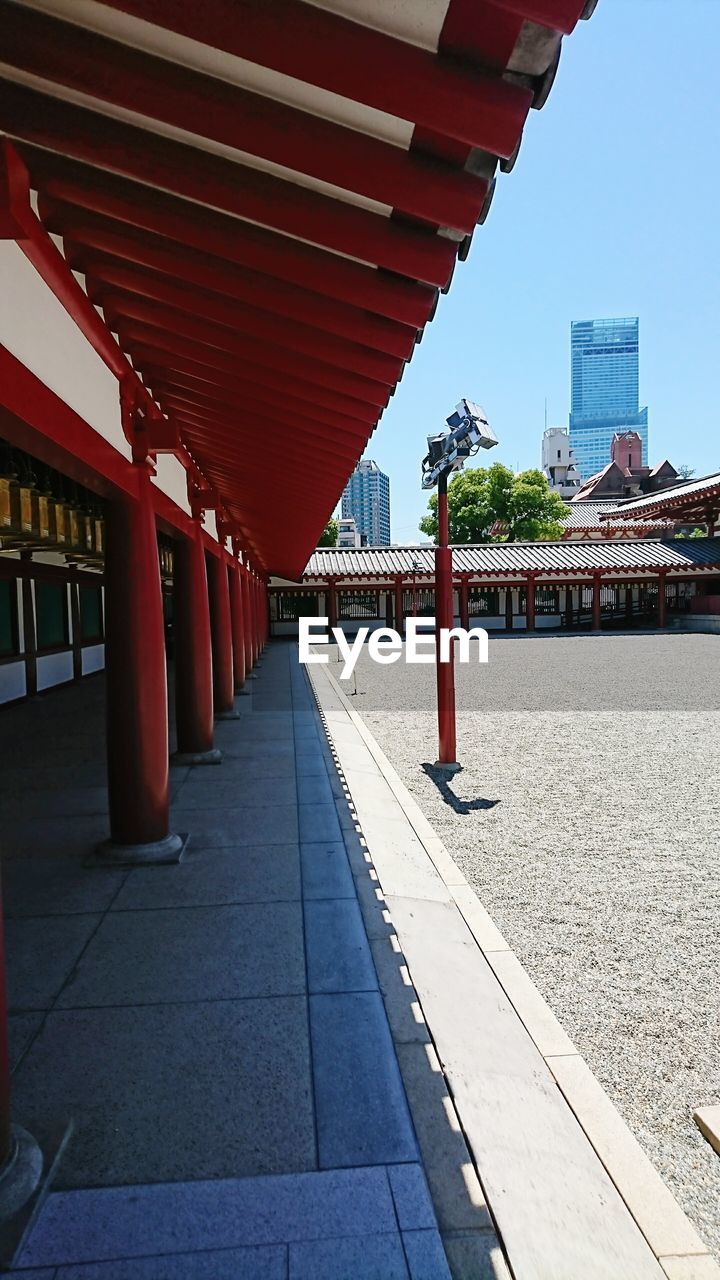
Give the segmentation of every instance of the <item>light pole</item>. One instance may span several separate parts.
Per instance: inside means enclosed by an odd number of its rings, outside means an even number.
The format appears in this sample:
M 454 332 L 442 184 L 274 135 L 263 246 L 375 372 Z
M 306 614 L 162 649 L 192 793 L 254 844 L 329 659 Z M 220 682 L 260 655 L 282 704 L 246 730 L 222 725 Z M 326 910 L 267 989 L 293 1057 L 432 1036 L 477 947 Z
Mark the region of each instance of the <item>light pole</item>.
M 441 632 L 452 629 L 454 620 L 453 599 L 452 550 L 449 544 L 448 479 L 452 472 L 461 470 L 466 459 L 481 448 L 489 449 L 498 443 L 481 407 L 469 400 L 461 400 L 446 421 L 451 430 L 428 437 L 428 453 L 422 463 L 422 489 L 438 488 L 438 539 L 435 552 L 436 632 L 436 673 L 439 753 L 436 765 L 451 773 L 461 768 L 456 759 L 456 726 L 454 672 L 454 640 L 450 641 L 446 658 L 443 662 L 439 639 Z

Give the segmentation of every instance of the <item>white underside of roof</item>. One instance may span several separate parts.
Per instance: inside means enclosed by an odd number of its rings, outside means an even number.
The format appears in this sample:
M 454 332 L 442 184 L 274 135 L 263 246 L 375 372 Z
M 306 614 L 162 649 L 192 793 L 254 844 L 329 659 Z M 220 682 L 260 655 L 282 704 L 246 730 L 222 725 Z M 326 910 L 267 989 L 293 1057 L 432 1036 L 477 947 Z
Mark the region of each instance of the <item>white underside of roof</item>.
M 283 180 L 321 195 L 338 200 L 384 217 L 390 217 L 392 207 L 338 187 L 307 174 L 289 169 L 273 162 L 132 111 L 97 99 L 20 70 L 8 64 L 0 63 L 0 77 L 52 96 L 61 101 L 82 107 L 114 120 L 140 128 L 152 135 L 189 145 L 197 149 Z
M 24 7 L 41 11 L 135 48 L 325 119 L 406 149 L 410 146 L 414 127 L 413 123 L 259 65 L 91 0 L 22 0 Z M 423 9 L 425 0 L 417 0 L 417 10 Z M 340 10 L 341 6 L 334 4 L 327 6 L 333 11 Z
M 451 0 L 308 0 L 314 5 L 385 33 L 432 51 L 437 51 L 441 31 Z

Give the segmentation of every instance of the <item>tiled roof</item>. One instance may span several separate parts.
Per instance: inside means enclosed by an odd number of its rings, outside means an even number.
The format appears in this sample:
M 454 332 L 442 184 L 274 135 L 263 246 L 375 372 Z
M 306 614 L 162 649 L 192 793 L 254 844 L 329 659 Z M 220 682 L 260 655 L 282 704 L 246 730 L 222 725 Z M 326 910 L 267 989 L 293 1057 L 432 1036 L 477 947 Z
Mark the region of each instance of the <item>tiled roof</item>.
M 624 520 L 638 513 L 661 511 L 685 507 L 689 509 L 705 497 L 712 498 L 720 493 L 720 472 L 694 480 L 690 480 L 628 503 L 618 504 L 617 515 Z
M 595 501 L 574 501 L 568 504 L 569 508 L 569 515 L 563 522 L 563 530 L 576 529 L 597 529 L 618 523 L 612 517 L 618 506 L 617 499 L 608 499 Z M 669 524 L 674 522 L 649 519 L 645 520 L 639 519 L 632 524 L 650 530 L 667 528 Z
M 507 574 L 532 571 L 550 573 L 666 569 L 677 570 L 720 568 L 720 539 L 706 539 L 655 541 L 629 540 L 607 541 L 528 543 L 499 543 L 480 545 L 462 545 L 453 548 L 453 566 L 455 573 Z M 321 548 L 314 552 L 303 575 L 303 579 L 337 577 L 341 579 L 364 578 L 385 579 L 399 573 L 410 578 L 414 571 L 419 575 L 434 575 L 434 546 L 424 545 L 400 547 L 368 547 L 353 549 Z

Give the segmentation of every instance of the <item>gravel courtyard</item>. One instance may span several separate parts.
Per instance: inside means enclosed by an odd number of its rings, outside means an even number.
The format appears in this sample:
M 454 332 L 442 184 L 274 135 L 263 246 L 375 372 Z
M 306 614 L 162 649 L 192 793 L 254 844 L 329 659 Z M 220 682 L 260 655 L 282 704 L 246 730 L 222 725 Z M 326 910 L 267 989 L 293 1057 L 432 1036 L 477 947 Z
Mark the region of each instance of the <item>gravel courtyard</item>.
M 437 756 L 433 666 L 376 666 L 364 652 L 356 668 L 357 692 L 351 699 L 557 1015 L 710 1247 L 720 1256 L 720 1159 L 700 1136 L 691 1118 L 694 1106 L 720 1102 L 720 634 L 617 634 L 491 638 L 489 665 L 457 667 L 458 752 L 465 769 L 446 784 L 430 766 Z

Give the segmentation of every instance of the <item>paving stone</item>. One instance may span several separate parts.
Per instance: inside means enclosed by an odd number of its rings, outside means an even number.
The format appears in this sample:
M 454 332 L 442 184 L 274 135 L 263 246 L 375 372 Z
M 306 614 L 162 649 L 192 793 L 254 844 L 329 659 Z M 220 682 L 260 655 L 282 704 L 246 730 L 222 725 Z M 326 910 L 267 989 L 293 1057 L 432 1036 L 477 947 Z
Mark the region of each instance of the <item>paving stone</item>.
M 193 848 L 210 847 L 217 848 L 253 845 L 258 843 L 273 844 L 284 844 L 298 842 L 298 808 L 294 803 L 263 807 L 249 806 L 220 810 L 212 808 L 202 809 L 184 808 L 180 805 L 172 811 L 173 829 L 189 832 Z
M 31 861 L 19 860 L 7 862 L 3 868 L 3 903 L 6 917 L 84 914 L 105 911 L 127 875 L 125 870 L 85 868 L 80 859 L 50 858 L 36 858 Z
M 326 842 L 322 843 L 303 843 L 300 847 L 303 895 L 305 899 L 344 898 L 355 898 L 355 888 L 344 844 L 340 842 Z
M 423 1169 L 420 1164 L 391 1165 L 387 1170 L 399 1225 L 402 1232 L 408 1231 L 437 1228 L 436 1219 Z
M 484 951 L 505 951 L 510 950 L 507 943 L 486 910 L 481 904 L 474 890 L 468 885 L 458 885 L 452 887 L 452 896 L 459 908 L 479 947 Z
M 465 1233 L 444 1233 L 442 1239 L 453 1280 L 512 1280 L 504 1255 L 493 1232 L 474 1231 Z
M 287 1280 L 287 1250 L 285 1245 L 256 1247 L 250 1249 L 212 1250 L 201 1253 L 115 1260 L 108 1262 L 61 1266 L 55 1274 L 55 1280 Z M 18 1274 L 18 1280 L 28 1276 L 26 1272 Z M 43 1272 L 49 1277 L 53 1272 Z
M 217 850 L 189 848 L 180 864 L 171 866 L 133 869 L 113 905 L 113 910 L 291 900 L 300 898 L 300 860 L 298 844 L 276 845 Z
M 334 796 L 325 771 L 324 775 L 302 775 L 298 777 L 297 786 L 298 800 L 300 804 L 332 804 Z
M 411 1280 L 452 1280 L 447 1260 L 440 1236 L 436 1228 L 432 1229 L 404 1231 L 402 1236 Z
M 358 812 L 364 834 L 385 895 L 442 901 L 449 901 L 450 892 L 438 874 L 425 850 L 398 806 L 396 806 L 397 818 L 365 817 L 361 803 Z
M 380 989 L 382 993 L 389 1022 L 396 1045 L 413 1041 L 426 1042 L 430 1041 L 430 1033 L 423 1016 L 415 989 L 412 985 L 404 959 L 395 936 L 374 937 L 370 944 Z
M 297 775 L 298 779 L 305 776 L 327 776 L 327 768 L 324 760 L 318 752 L 309 751 L 298 754 L 297 759 Z
M 377 990 L 377 978 L 357 899 L 347 899 L 305 901 L 305 936 L 309 993 Z
M 291 1244 L 289 1251 L 289 1280 L 409 1280 L 400 1234 L 394 1233 L 381 1235 L 369 1235 L 362 1239 L 344 1238 Z
M 366 932 L 369 940 L 386 939 L 392 936 L 394 932 L 385 902 L 376 880 L 371 879 L 367 868 L 364 873 L 354 876 L 356 892 L 361 909 Z
M 513 951 L 488 952 L 487 959 L 521 1020 L 543 1056 L 554 1055 L 571 1055 L 577 1052 L 574 1045 L 549 1007 Z
M 364 1239 L 376 1234 L 397 1234 L 397 1224 L 385 1169 L 362 1168 L 267 1177 L 167 1183 L 153 1186 L 124 1186 L 50 1194 L 29 1239 L 25 1242 L 20 1261 L 24 1265 L 61 1261 L 107 1260 L 143 1256 L 151 1249 L 163 1254 L 172 1249 L 175 1253 L 289 1242 L 325 1240 L 337 1237 Z
M 105 917 L 59 1002 L 59 1007 L 72 1008 L 201 1000 L 216 1000 L 296 994 L 305 990 L 301 903 L 279 902 L 112 913 Z
M 82 785 L 53 790 L 42 796 L 42 813 L 44 817 L 57 817 L 81 815 L 106 815 L 108 810 L 108 794 L 106 785 L 93 786 Z M 9 790 L 5 785 L 0 796 L 0 821 L 13 820 L 23 820 L 27 813 L 27 799 L 23 793 L 25 788 Z
M 320 803 L 298 804 L 300 841 L 312 843 L 325 840 L 336 841 L 341 840 L 341 831 L 334 803 L 331 799 L 328 803 Z
M 294 777 L 270 777 L 263 775 L 250 777 L 241 769 L 225 769 L 221 766 L 210 770 L 196 769 L 193 776 L 184 784 L 176 807 L 184 809 L 208 809 L 212 807 L 217 810 L 216 818 L 221 818 L 224 808 L 236 810 L 246 804 L 254 808 L 263 806 L 292 805 L 297 803 L 296 783 Z
M 6 924 L 6 946 L 9 1006 L 11 1011 L 49 1009 L 72 971 L 102 917 L 96 914 L 24 918 L 8 920 Z
M 11 1071 L 15 1069 L 29 1044 L 41 1026 L 44 1018 L 44 1013 L 18 1013 L 8 1015 L 9 1058 Z
M 314 1168 L 315 1140 L 305 997 L 284 998 L 58 1012 L 51 1014 L 14 1076 L 14 1117 L 41 1142 L 61 1121 L 73 1120 L 76 1126 L 54 1185 L 64 1188 L 126 1184 L 125 1201 L 132 1202 L 132 1186 L 169 1180 L 238 1177 Z M 149 1216 L 143 1234 L 137 1224 L 116 1252 L 65 1253 L 65 1245 L 75 1228 L 64 1207 L 55 1229 L 64 1237 L 54 1258 L 30 1254 L 26 1265 L 39 1265 L 47 1261 L 95 1260 L 138 1253 L 222 1246 L 222 1237 L 199 1243 L 177 1239 L 178 1221 Z M 77 1230 L 111 1230 L 101 1215 L 91 1221 L 81 1209 Z M 116 1236 L 132 1221 L 127 1202 L 120 1217 L 111 1217 Z M 235 1236 L 227 1245 L 267 1242 Z
M 459 1229 L 487 1231 L 492 1228 L 492 1220 L 442 1072 L 441 1065 L 431 1044 L 408 1043 L 397 1046 L 397 1054 L 436 1214 L 442 1230 Z
M 668 1280 L 720 1280 L 720 1267 L 713 1257 L 707 1253 L 699 1255 L 689 1255 L 677 1257 L 661 1257 L 661 1265 Z
M 55 818 L 43 817 L 28 817 L 3 823 L 3 862 L 13 858 L 55 857 L 68 858 L 85 856 L 109 836 L 109 821 L 105 814 Z
M 381 997 L 377 992 L 310 996 L 310 1020 L 313 1051 L 315 1094 L 320 1163 L 325 1169 L 365 1164 L 394 1163 L 417 1160 L 418 1153 L 407 1104 Z
M 659 1256 L 703 1252 L 704 1244 L 688 1219 L 584 1060 L 576 1054 L 548 1058 L 548 1064 L 563 1094 L 655 1253 Z

